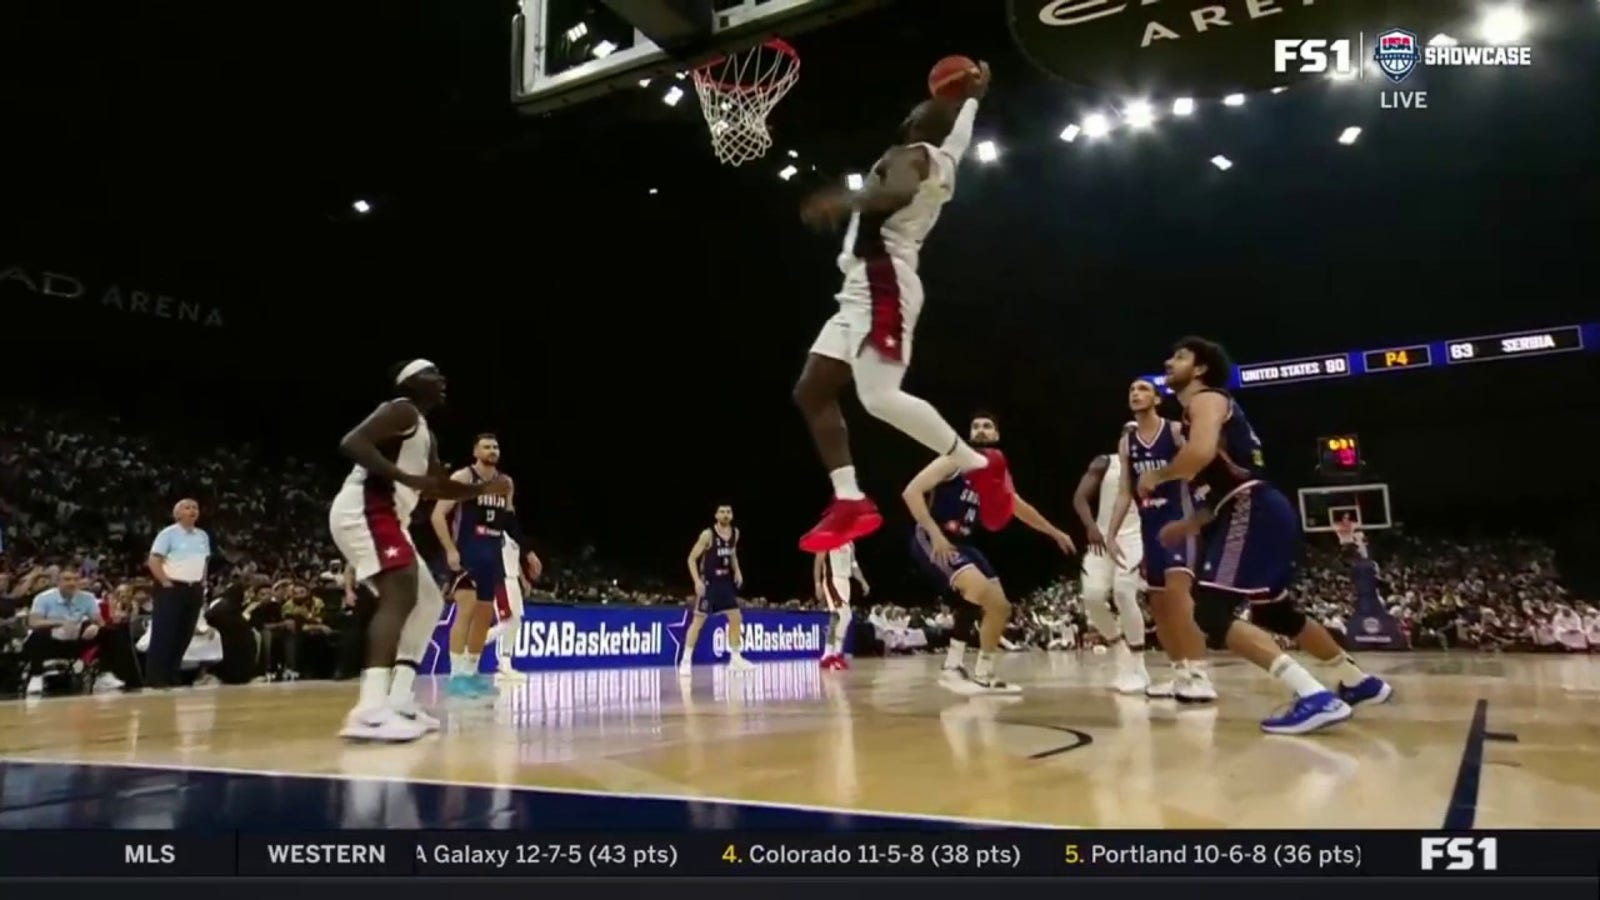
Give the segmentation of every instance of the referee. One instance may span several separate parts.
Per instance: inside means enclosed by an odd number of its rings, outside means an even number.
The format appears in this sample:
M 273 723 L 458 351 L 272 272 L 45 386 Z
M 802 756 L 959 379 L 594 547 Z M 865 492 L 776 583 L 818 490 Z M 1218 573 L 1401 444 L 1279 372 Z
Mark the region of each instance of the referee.
M 211 547 L 208 535 L 195 524 L 199 516 L 199 504 L 188 498 L 178 501 L 173 510 L 174 524 L 163 529 L 153 541 L 147 565 L 158 586 L 155 593 L 150 637 L 145 668 L 146 685 L 154 689 L 170 688 L 177 682 L 183 657 L 191 640 L 204 606 L 204 584 Z

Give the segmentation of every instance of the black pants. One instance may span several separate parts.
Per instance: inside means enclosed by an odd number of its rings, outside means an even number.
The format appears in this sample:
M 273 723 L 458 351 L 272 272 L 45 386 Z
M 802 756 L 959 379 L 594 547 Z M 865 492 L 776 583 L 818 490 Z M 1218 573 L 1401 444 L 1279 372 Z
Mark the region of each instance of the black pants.
M 174 582 L 171 587 L 157 587 L 154 597 L 150 639 L 145 666 L 146 685 L 153 688 L 171 687 L 178 681 L 182 659 L 192 638 L 205 603 L 202 584 Z
M 28 676 L 35 677 L 42 675 L 47 661 L 56 660 L 74 660 L 79 658 L 90 646 L 94 646 L 104 635 L 103 628 L 93 639 L 85 640 L 78 636 L 68 640 L 61 640 L 54 637 L 51 630 L 43 629 L 35 629 L 29 635 L 23 644 L 23 653 L 28 662 Z M 84 627 L 80 626 L 76 634 L 81 634 Z

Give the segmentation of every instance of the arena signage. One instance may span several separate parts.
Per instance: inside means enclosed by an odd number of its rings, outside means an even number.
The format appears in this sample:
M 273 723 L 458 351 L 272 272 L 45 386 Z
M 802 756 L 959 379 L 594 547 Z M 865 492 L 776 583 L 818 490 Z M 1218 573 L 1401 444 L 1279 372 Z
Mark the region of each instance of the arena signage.
M 1317 76 L 1311 71 L 1279 73 L 1273 61 L 1276 39 L 1338 39 L 1400 27 L 1427 37 L 1469 21 L 1477 4 L 1463 0 L 1008 0 L 1008 16 L 1013 37 L 1022 52 L 1037 66 L 1058 77 L 1093 88 L 1134 95 L 1203 96 L 1261 89 Z
M 0 288 L 20 291 L 52 301 L 83 301 L 120 313 L 208 327 L 223 327 L 224 321 L 220 309 L 190 300 L 179 300 L 159 292 L 125 287 L 115 282 L 98 285 L 78 276 L 20 265 L 10 265 L 0 269 Z
M 690 619 L 684 607 L 596 607 L 528 606 L 520 630 L 502 640 L 515 669 L 522 671 L 623 668 L 668 666 L 677 664 Z M 743 615 L 744 655 L 754 662 L 821 658 L 828 623 L 826 612 L 783 612 L 767 610 L 746 610 Z M 696 664 L 725 663 L 728 659 L 728 622 L 720 615 L 707 622 L 693 651 Z M 420 666 L 423 672 L 448 672 L 449 654 L 437 655 L 437 647 L 448 646 L 448 617 L 436 629 L 435 644 Z M 481 661 L 481 671 L 493 671 L 496 663 L 492 646 Z

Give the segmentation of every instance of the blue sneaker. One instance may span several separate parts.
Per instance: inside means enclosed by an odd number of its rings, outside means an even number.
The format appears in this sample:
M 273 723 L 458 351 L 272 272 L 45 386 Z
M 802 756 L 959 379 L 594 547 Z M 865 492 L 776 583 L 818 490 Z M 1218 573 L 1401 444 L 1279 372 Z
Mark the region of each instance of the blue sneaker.
M 448 697 L 460 699 L 476 699 L 482 695 L 475 684 L 475 676 L 453 675 L 447 679 L 446 692 Z
M 1392 697 L 1393 689 L 1389 684 L 1376 676 L 1368 675 L 1354 686 L 1339 685 L 1337 689 L 1339 698 L 1352 707 L 1366 703 L 1381 704 L 1386 702 Z
M 480 673 L 468 678 L 479 697 L 498 697 L 498 690 L 494 683 L 492 676 Z
M 1310 696 L 1298 698 L 1286 713 L 1263 720 L 1260 727 L 1267 733 L 1293 735 L 1310 733 L 1350 718 L 1353 714 L 1351 707 L 1328 690 Z

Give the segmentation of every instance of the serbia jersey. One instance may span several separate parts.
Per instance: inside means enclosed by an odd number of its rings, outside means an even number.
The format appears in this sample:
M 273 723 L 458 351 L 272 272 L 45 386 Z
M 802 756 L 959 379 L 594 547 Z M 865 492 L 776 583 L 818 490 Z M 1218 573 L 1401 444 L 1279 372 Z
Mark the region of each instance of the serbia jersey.
M 455 506 L 455 539 L 464 559 L 469 555 L 499 558 L 504 540 L 505 523 L 510 512 L 508 497 L 484 494 Z M 485 480 L 475 466 L 466 468 L 471 484 L 481 483 Z
M 887 257 L 916 270 L 922 244 L 938 220 L 943 207 L 953 196 L 958 160 L 947 151 L 931 144 L 917 143 L 907 147 L 924 149 L 929 163 L 929 171 L 909 203 L 887 215 L 854 213 L 848 225 L 839 262 L 840 271 L 848 274 L 864 260 Z M 886 162 L 881 160 L 875 168 L 874 177 L 882 177 Z
M 697 603 L 696 609 L 699 614 L 719 613 L 738 608 L 737 586 L 735 582 L 734 561 L 739 535 L 738 528 L 730 528 L 725 536 L 714 524 L 710 529 L 711 543 L 702 556 L 700 562 L 704 591 Z
M 914 560 L 932 583 L 941 591 L 950 587 L 955 578 L 965 570 L 975 568 L 988 579 L 997 577 L 993 568 L 982 552 L 965 541 L 970 537 L 980 509 L 979 497 L 964 475 L 957 475 L 935 487 L 929 498 L 929 511 L 945 538 L 955 546 L 955 555 L 947 560 L 939 558 L 933 551 L 932 539 L 919 524 L 912 527 L 911 552 Z
M 1300 545 L 1300 523 L 1298 513 L 1282 493 L 1266 481 L 1262 444 L 1239 404 L 1225 390 L 1211 389 L 1201 392 L 1219 394 L 1229 404 L 1219 434 L 1217 454 L 1192 480 L 1195 501 L 1208 505 L 1214 517 L 1201 534 L 1203 544 L 1199 583 L 1255 602 L 1281 599 L 1291 585 Z
M 1168 571 L 1180 571 L 1192 574 L 1197 554 L 1196 540 L 1190 537 L 1176 547 L 1164 547 L 1159 540 L 1159 532 L 1165 525 L 1182 520 L 1194 512 L 1189 485 L 1181 480 L 1162 483 L 1148 498 L 1138 499 L 1140 532 L 1143 544 L 1143 566 L 1146 583 L 1152 589 L 1164 589 Z M 1126 434 L 1132 479 L 1168 465 L 1176 456 L 1181 445 L 1178 424 L 1163 418 L 1155 436 L 1147 441 L 1135 423 L 1129 423 Z

